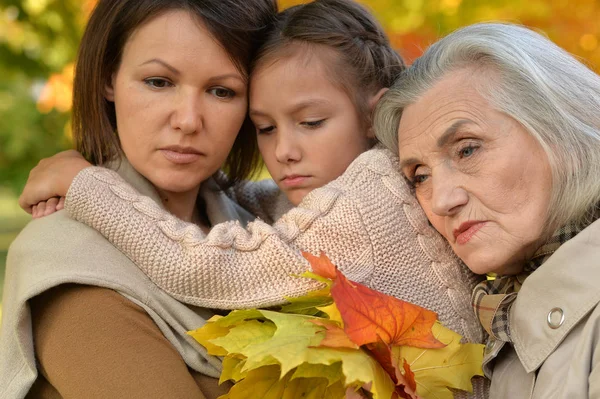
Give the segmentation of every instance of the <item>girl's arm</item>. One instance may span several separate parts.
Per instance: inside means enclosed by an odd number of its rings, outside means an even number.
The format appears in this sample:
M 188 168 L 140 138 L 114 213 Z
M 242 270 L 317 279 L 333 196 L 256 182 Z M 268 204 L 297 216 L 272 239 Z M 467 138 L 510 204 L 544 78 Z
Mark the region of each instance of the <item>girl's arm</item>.
M 338 189 L 325 187 L 311 193 L 301 206 L 291 210 L 272 226 L 259 220 L 252 223 L 245 230 L 237 221 L 216 225 L 207 236 L 195 225 L 181 221 L 161 208 L 148 197 L 144 197 L 124 182 L 117 173 L 104 168 L 90 167 L 79 173 L 70 187 L 64 207 L 71 216 L 97 230 L 122 251 L 147 274 L 154 283 L 180 301 L 203 307 L 226 309 L 264 307 L 284 303 L 286 297 L 300 296 L 318 287 L 314 281 L 293 276 L 308 270 L 308 264 L 301 254 L 300 249 L 315 253 L 325 251 L 352 280 L 359 281 L 367 279 L 371 270 L 371 245 L 359 211 Z
M 51 157 L 42 159 L 31 171 L 28 178 L 27 183 L 19 199 L 19 204 L 22 209 L 36 217 L 46 216 L 53 212 L 62 208 L 63 202 L 59 200 L 65 196 L 70 185 L 75 176 L 83 169 L 92 165 L 79 153 L 74 150 L 69 150 L 58 153 Z

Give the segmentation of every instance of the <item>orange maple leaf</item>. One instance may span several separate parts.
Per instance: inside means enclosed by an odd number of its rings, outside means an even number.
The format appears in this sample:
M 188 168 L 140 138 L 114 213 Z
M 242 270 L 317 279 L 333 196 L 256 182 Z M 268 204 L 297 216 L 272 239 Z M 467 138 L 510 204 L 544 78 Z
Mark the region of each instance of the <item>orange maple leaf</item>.
M 403 371 L 400 369 L 399 364 L 401 358 L 395 358 L 393 354 L 390 346 L 381 341 L 366 345 L 372 357 L 381 365 L 384 370 L 390 377 L 396 386 L 394 398 L 418 399 L 416 392 L 416 382 L 414 374 L 410 368 L 410 365 L 404 359 Z
M 308 260 L 314 273 L 322 277 L 330 279 L 335 281 L 337 268 L 324 253 L 322 250 L 319 257 L 315 256 L 310 253 L 303 251 L 302 254 L 304 258 Z
M 340 271 L 336 269 L 336 277 L 331 290 L 331 294 L 339 310 L 343 320 L 345 332 L 352 341 L 360 346 L 381 341 L 388 345 L 404 345 L 422 348 L 439 348 L 447 346 L 436 339 L 432 332 L 432 327 L 438 318 L 436 313 L 385 294 L 373 290 L 361 284 L 349 281 Z
M 314 324 L 321 326 L 325 328 L 325 338 L 320 342 L 319 347 L 342 348 L 349 348 L 356 349 L 359 347 L 353 342 L 352 342 L 345 332 L 337 323 L 328 321 L 324 319 L 314 319 L 309 321 Z

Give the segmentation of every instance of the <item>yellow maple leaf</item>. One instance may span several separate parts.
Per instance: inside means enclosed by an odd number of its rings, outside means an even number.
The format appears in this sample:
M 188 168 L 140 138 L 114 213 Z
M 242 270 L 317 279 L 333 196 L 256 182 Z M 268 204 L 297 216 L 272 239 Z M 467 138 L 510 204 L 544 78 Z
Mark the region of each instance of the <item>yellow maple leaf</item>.
M 293 378 L 293 371 L 280 378 L 280 370 L 278 366 L 273 365 L 271 366 L 264 366 L 253 370 L 248 373 L 247 377 L 232 387 L 229 393 L 218 398 L 221 399 L 253 399 L 257 398 L 268 399 L 339 399 L 344 397 L 345 389 L 340 381 L 330 384 L 326 378 L 318 377 L 312 377 L 308 378 L 300 377 Z
M 432 326 L 432 331 L 435 338 L 444 343 L 446 347 L 435 349 L 423 349 L 405 346 L 397 346 L 392 348 L 392 354 L 397 359 L 405 359 L 414 373 L 417 386 L 417 394 L 424 399 L 434 398 L 439 399 L 453 399 L 453 394 L 448 388 L 458 389 L 471 392 L 472 388 L 471 380 L 472 376 L 483 376 L 482 368 L 484 345 L 476 344 L 460 344 L 461 336 L 437 322 Z

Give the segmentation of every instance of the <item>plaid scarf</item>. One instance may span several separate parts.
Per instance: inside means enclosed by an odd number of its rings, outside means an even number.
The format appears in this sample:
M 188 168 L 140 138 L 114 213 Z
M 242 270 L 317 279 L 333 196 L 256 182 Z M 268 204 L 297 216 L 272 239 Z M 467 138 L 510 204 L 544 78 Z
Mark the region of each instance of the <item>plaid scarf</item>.
M 472 305 L 477 316 L 492 340 L 497 340 L 505 342 L 511 342 L 509 323 L 509 315 L 510 309 L 525 279 L 547 260 L 560 246 L 578 234 L 582 229 L 575 225 L 567 225 L 558 230 L 554 234 L 543 246 L 538 249 L 519 275 L 513 276 L 505 276 L 482 282 L 475 287 L 472 297 Z

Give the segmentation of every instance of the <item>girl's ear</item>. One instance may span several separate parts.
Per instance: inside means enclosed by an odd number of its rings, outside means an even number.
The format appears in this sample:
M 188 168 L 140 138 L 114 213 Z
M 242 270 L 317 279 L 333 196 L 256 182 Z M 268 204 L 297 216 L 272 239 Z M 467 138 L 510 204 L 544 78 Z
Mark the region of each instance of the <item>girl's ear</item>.
M 390 88 L 381 88 L 377 93 L 370 97 L 368 101 L 369 113 L 370 115 L 374 115 L 373 114 L 375 107 L 381 98 L 389 89 Z M 372 124 L 372 118 L 370 118 L 371 124 L 371 125 L 368 130 L 367 135 L 368 138 L 375 139 L 375 133 Z
M 104 96 L 107 101 L 114 102 L 114 91 L 115 75 L 114 73 L 111 77 L 111 81 L 106 84 L 104 88 Z

